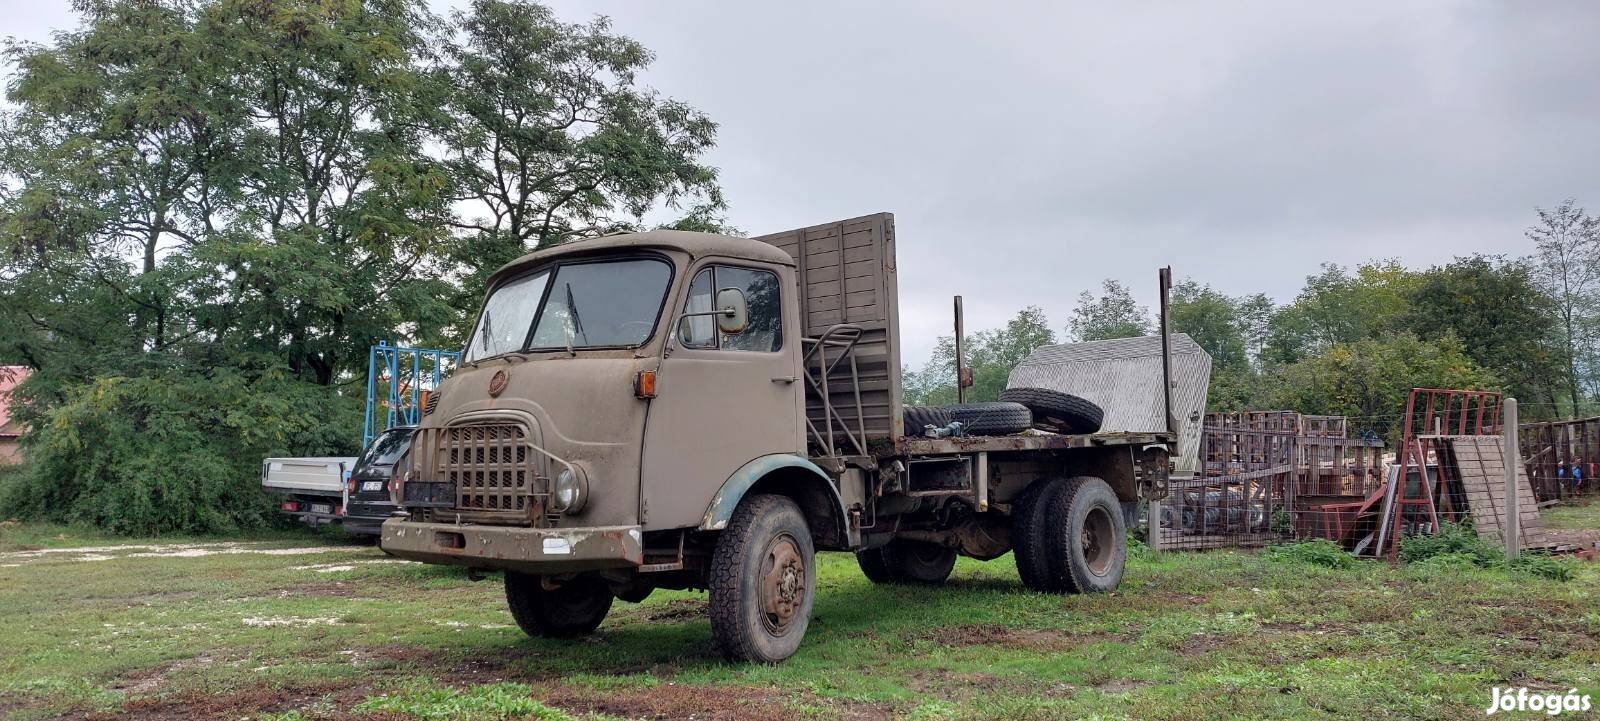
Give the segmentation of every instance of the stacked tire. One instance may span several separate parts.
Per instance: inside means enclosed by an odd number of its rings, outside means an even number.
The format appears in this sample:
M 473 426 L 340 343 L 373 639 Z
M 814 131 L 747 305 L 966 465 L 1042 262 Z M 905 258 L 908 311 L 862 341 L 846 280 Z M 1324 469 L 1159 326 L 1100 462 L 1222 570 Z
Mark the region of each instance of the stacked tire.
M 1085 399 L 1069 394 L 1042 388 L 1011 388 L 1002 392 L 999 401 L 964 403 L 938 407 L 906 406 L 903 415 L 906 435 L 922 436 L 930 428 L 946 428 L 953 422 L 961 423 L 963 434 L 977 436 L 1007 436 L 1034 429 L 1067 434 L 1090 434 L 1100 430 L 1104 413 L 1099 406 Z
M 1020 387 L 1007 389 L 1000 394 L 1000 400 L 1025 406 L 1033 416 L 1033 427 L 1052 432 L 1070 434 L 1090 434 L 1099 431 L 1103 422 L 1104 412 L 1097 404 L 1074 395 L 1043 388 Z

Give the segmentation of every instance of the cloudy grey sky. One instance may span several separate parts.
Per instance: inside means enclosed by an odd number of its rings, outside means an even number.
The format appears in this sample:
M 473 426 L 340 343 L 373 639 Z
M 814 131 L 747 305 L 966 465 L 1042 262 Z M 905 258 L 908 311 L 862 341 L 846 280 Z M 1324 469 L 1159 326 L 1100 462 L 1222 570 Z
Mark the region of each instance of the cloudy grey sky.
M 734 223 L 750 232 L 767 232 L 884 210 L 896 213 L 906 361 L 920 364 L 939 333 L 948 333 L 950 295 L 964 294 L 969 329 L 996 326 L 1026 304 L 1042 305 L 1060 331 L 1079 293 L 1109 276 L 1126 282 L 1153 306 L 1155 269 L 1163 264 L 1232 295 L 1262 291 L 1287 301 L 1320 262 L 1352 263 L 1389 256 L 1418 267 L 1475 252 L 1526 254 L 1533 208 L 1571 197 L 1600 206 L 1600 81 L 1600 4 L 1584 2 L 1494 3 L 1316 3 L 1252 2 L 1147 4 L 914 2 L 749 3 L 745 2 L 551 0 L 559 15 L 576 22 L 603 13 L 659 56 L 644 81 L 705 111 L 722 126 L 711 162 L 720 168 Z M 41 40 L 71 18 L 57 2 L 0 0 L 1 33 Z

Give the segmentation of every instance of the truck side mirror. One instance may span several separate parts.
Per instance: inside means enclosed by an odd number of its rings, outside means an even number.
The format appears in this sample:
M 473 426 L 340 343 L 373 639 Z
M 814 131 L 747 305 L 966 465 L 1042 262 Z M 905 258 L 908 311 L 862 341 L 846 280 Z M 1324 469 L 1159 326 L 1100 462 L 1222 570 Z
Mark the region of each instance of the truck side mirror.
M 729 287 L 719 290 L 716 295 L 716 305 L 718 309 L 716 316 L 718 328 L 721 333 L 730 335 L 742 333 L 748 325 L 748 311 L 746 298 L 741 289 Z

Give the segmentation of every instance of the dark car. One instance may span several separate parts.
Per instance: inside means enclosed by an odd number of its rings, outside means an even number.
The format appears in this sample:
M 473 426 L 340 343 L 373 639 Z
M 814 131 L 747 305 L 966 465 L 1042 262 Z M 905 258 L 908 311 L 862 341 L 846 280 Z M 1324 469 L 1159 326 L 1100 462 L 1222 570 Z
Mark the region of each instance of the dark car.
M 377 535 L 381 533 L 381 524 L 398 508 L 392 503 L 388 486 L 395 464 L 409 448 L 415 430 L 414 426 L 397 426 L 380 433 L 363 452 L 350 476 L 349 499 L 342 524 L 348 533 Z

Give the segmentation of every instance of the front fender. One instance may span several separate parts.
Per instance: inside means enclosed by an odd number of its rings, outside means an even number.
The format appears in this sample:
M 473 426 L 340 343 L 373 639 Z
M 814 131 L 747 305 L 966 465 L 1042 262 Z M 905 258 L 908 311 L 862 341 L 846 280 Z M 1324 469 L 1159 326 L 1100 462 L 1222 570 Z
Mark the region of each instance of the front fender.
M 765 477 L 778 470 L 789 468 L 798 468 L 815 475 L 827 492 L 841 519 L 846 517 L 843 503 L 829 477 L 820 467 L 801 457 L 790 454 L 771 454 L 749 461 L 731 475 L 714 496 L 703 517 L 702 523 L 697 530 L 708 531 L 719 531 L 726 527 L 734 511 L 749 489 Z

